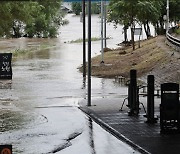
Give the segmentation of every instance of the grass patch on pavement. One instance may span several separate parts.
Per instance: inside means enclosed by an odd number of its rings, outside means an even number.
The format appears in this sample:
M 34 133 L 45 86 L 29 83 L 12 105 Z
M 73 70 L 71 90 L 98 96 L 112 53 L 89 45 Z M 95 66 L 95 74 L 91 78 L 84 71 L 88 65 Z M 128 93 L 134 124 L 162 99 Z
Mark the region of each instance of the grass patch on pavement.
M 70 41 L 70 43 L 82 43 L 83 41 L 83 39 L 82 38 L 78 38 L 80 39 Z M 98 41 L 102 39 L 99 37 L 93 37 L 92 36 L 91 41 Z M 108 39 L 110 39 L 110 37 L 105 38 Z M 84 40 L 87 42 L 88 40 L 89 39 Z

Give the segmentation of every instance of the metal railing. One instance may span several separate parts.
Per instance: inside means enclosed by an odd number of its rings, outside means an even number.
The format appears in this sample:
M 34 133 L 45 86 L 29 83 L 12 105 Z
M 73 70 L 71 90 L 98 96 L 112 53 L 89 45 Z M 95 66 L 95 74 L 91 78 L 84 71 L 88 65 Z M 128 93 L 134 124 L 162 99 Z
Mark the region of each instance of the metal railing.
M 171 35 L 173 32 L 175 28 L 175 27 L 171 28 L 170 28 L 166 34 L 166 37 L 168 41 L 167 44 L 171 46 L 178 51 L 180 51 L 180 39 L 177 38 Z

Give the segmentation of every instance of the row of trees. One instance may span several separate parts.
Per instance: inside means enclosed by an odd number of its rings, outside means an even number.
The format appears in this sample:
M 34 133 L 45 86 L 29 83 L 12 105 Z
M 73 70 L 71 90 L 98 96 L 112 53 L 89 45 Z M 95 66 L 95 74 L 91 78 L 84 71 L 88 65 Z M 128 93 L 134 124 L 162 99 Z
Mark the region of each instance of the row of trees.
M 57 36 L 58 32 L 59 26 L 63 24 L 63 14 L 60 9 L 61 5 L 61 0 L 52 0 L 54 1 L 46 0 L 41 1 L 13 1 L 9 2 L 3 1 L 0 2 L 0 36 L 5 37 L 19 37 L 23 36 L 32 37 L 53 37 Z M 163 17 L 166 13 L 166 0 L 110 0 L 109 7 L 109 13 L 108 20 L 116 25 L 119 24 L 124 25 L 124 30 L 125 34 L 127 33 L 127 29 L 131 26 L 132 42 L 134 42 L 134 29 L 137 23 L 138 24 L 145 27 L 144 28 L 148 39 L 151 35 L 150 26 L 151 23 L 155 27 L 157 34 L 162 34 L 164 31 L 164 22 Z M 170 0 L 170 21 L 175 23 L 180 20 L 180 0 Z M 72 8 L 76 14 L 80 13 L 82 9 L 81 3 L 74 2 L 72 4 Z M 92 3 L 92 13 L 100 13 L 100 3 Z M 125 41 L 127 41 L 127 34 L 125 36 Z
M 63 24 L 63 19 L 62 21 L 63 14 L 60 10 L 61 4 L 61 0 L 54 0 L 52 1 L 48 0 L 44 0 L 42 1 L 16 1 L 6 2 L 4 1 L 0 2 L 0 36 L 3 37 L 20 37 L 24 36 L 31 37 L 56 37 L 58 33 L 59 26 Z
M 108 17 L 109 21 L 114 23 L 115 25 L 119 24 L 124 25 L 125 39 L 126 42 L 127 40 L 127 30 L 130 26 L 131 28 L 131 37 L 133 45 L 133 49 L 135 48 L 134 43 L 134 33 L 135 27 L 138 23 L 140 26 L 144 26 L 145 32 L 148 39 L 151 35 L 150 26 L 148 25 L 152 24 L 155 28 L 157 34 L 163 34 L 164 32 L 164 25 L 165 23 L 163 17 L 166 13 L 166 0 L 115 0 L 111 0 L 109 6 L 109 15 Z M 180 19 L 180 1 L 178 0 L 170 0 L 170 21 L 175 23 L 179 21 Z

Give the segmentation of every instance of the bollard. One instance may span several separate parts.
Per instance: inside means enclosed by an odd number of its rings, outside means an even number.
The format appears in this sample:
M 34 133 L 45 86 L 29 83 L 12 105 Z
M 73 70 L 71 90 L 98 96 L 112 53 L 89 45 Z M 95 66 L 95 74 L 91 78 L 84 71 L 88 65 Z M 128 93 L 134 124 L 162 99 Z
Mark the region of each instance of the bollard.
M 152 75 L 148 75 L 147 83 L 148 81 L 147 90 L 147 122 L 150 123 L 155 123 L 157 119 L 154 118 L 154 76 Z
M 137 95 L 138 95 L 137 92 L 138 94 L 137 87 L 137 71 L 135 70 L 130 70 L 130 81 L 128 89 L 128 106 L 130 109 L 129 113 L 130 117 L 132 115 L 138 115 L 139 113 L 139 103 Z

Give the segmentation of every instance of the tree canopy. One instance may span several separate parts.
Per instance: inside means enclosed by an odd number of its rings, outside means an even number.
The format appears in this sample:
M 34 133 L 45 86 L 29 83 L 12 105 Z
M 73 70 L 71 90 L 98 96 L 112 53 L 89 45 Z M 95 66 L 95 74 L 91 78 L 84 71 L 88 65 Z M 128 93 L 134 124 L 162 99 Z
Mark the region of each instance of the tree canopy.
M 166 13 L 166 0 L 115 0 L 110 0 L 109 9 L 109 13 L 108 20 L 116 25 L 119 24 L 123 24 L 125 28 L 124 27 L 125 31 L 128 27 L 131 27 L 131 37 L 133 43 L 134 41 L 134 29 L 136 24 L 143 25 L 148 39 L 151 35 L 149 24 L 151 24 L 155 27 L 157 34 L 162 34 L 163 31 L 164 33 L 164 26 L 165 20 L 164 22 L 163 17 Z M 175 23 L 179 21 L 180 19 L 180 1 L 178 0 L 170 0 L 170 21 Z
M 63 14 L 60 10 L 61 4 L 61 0 L 55 0 L 51 1 L 47 0 L 42 0 L 44 1 L 12 1 L 6 2 L 4 1 L 0 2 L 0 36 L 5 37 L 19 37 L 23 36 L 32 37 L 56 37 L 58 33 L 57 33 L 59 26 L 63 24 L 62 18 Z

